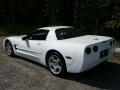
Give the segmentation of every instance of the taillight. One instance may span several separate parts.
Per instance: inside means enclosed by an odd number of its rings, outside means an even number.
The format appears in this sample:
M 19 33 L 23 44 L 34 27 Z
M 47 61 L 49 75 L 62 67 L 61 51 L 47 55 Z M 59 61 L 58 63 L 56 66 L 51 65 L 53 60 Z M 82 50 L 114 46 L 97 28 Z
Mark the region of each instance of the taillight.
M 91 48 L 87 47 L 85 50 L 86 55 L 87 54 L 90 54 L 91 52 Z
M 113 40 L 113 44 L 115 44 L 115 40 Z
M 113 44 L 111 40 L 110 42 L 110 46 L 114 45 Z
M 98 50 L 98 46 L 94 46 L 93 49 L 94 52 L 97 52 Z
M 115 44 L 115 40 L 114 39 L 110 41 L 110 46 L 113 46 Z

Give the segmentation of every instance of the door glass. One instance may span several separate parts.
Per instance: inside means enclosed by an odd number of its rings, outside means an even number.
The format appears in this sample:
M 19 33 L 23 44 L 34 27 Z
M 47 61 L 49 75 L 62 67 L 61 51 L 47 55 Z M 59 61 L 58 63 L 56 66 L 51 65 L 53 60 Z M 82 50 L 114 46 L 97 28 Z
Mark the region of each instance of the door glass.
M 29 40 L 46 40 L 47 36 L 49 31 L 47 30 L 40 30 L 33 32 L 30 36 Z

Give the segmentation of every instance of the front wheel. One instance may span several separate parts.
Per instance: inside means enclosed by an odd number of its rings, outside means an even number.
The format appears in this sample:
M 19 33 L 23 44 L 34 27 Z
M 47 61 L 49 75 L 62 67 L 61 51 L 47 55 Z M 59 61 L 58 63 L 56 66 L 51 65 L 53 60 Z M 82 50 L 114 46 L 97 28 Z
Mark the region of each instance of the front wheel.
M 5 44 L 5 50 L 7 55 L 10 56 L 14 56 L 14 53 L 12 45 L 10 41 L 6 41 Z
M 64 60 L 62 56 L 59 54 L 55 52 L 54 52 L 50 54 L 47 59 L 47 64 L 50 71 L 53 75 L 58 76 L 64 75 L 66 72 L 66 65 Z

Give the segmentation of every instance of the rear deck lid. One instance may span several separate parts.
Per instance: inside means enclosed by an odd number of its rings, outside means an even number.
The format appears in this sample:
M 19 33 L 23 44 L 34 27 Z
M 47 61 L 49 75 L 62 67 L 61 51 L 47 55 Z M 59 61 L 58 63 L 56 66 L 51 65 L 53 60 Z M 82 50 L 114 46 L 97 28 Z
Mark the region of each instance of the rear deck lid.
M 76 43 L 87 44 L 87 45 L 101 42 L 106 41 L 112 39 L 111 37 L 100 36 L 96 35 L 84 35 L 86 36 L 74 37 L 76 38 L 65 39 L 65 41 L 70 42 Z

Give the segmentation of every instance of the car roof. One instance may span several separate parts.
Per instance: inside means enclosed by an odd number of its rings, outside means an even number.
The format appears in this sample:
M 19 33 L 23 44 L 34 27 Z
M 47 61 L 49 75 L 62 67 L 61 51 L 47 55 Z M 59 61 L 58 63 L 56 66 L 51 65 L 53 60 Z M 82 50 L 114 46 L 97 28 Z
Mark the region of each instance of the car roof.
M 43 29 L 51 30 L 55 30 L 61 28 L 72 28 L 72 26 L 49 26 L 51 27 L 46 27 L 38 28 L 38 30 Z

